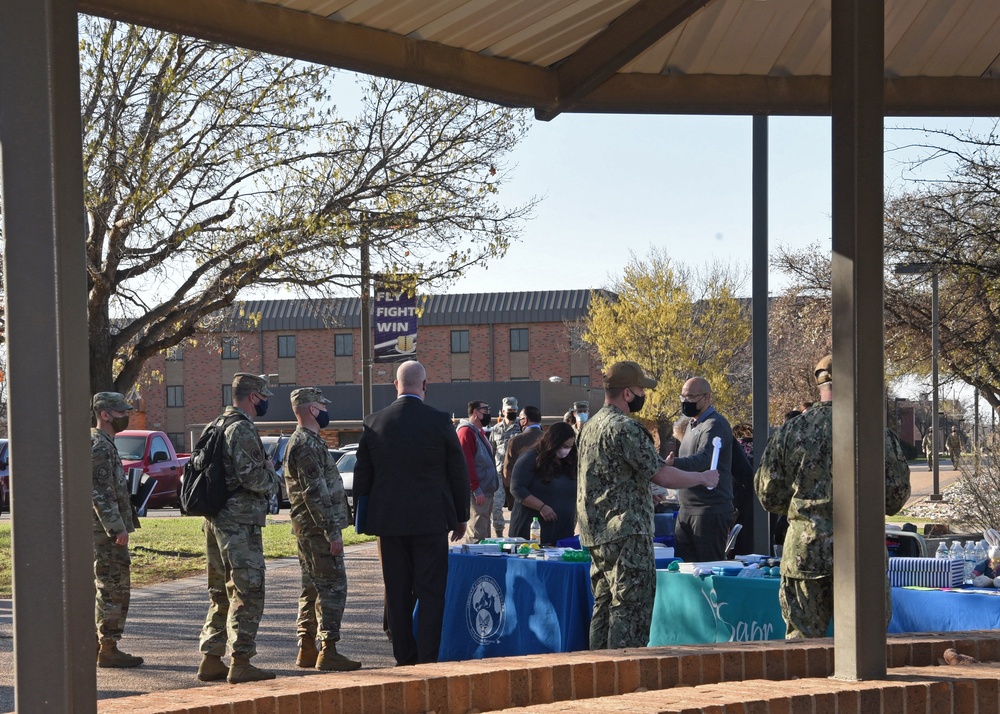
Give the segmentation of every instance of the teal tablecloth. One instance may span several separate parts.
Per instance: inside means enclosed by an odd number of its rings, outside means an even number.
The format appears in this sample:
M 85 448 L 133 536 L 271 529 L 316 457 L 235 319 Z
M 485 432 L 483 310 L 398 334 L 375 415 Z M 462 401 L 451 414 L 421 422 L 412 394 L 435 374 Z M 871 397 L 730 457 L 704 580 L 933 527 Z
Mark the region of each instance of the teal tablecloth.
M 785 629 L 778 601 L 779 578 L 757 578 L 714 576 L 697 577 L 689 574 L 657 570 L 657 584 L 649 646 L 653 646 L 755 640 L 784 639 Z

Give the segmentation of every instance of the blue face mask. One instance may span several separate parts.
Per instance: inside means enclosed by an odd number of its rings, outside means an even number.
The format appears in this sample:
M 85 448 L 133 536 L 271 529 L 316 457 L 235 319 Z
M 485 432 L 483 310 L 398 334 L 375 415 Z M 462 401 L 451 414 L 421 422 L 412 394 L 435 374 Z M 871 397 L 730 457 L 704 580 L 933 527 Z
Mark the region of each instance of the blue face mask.
M 330 421 L 330 416 L 328 410 L 320 410 L 316 416 L 316 420 L 320 429 L 323 429 L 327 427 Z
M 268 399 L 261 399 L 254 405 L 256 417 L 263 417 L 266 413 L 268 409 Z

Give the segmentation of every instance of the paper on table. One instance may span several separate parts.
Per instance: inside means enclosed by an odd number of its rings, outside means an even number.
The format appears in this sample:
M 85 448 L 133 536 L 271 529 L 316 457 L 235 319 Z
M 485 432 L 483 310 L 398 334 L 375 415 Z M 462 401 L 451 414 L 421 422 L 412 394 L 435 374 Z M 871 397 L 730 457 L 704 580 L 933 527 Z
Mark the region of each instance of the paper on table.
M 711 469 L 713 470 L 717 469 L 722 443 L 721 438 L 717 436 L 713 438 L 712 442 L 713 446 L 713 454 L 711 462 Z M 707 487 L 710 491 L 714 487 Z

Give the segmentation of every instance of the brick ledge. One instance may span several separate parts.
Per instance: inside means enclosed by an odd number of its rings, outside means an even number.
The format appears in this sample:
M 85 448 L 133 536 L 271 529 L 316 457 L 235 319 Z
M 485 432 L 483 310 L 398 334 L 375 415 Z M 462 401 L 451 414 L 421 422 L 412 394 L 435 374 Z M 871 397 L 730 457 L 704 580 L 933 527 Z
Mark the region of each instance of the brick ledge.
M 775 641 L 649 648 L 512 657 L 290 678 L 240 685 L 215 685 L 98 701 L 100 714 L 307 714 L 396 713 L 400 714 L 489 712 L 501 710 L 551 712 L 737 712 L 843 711 L 998 712 L 998 661 L 1000 657 L 1000 631 L 890 635 L 887 642 L 887 666 L 891 668 L 886 680 L 850 682 L 828 679 L 833 671 L 833 640 Z M 948 647 L 973 656 L 985 664 L 962 667 L 938 667 L 938 661 Z

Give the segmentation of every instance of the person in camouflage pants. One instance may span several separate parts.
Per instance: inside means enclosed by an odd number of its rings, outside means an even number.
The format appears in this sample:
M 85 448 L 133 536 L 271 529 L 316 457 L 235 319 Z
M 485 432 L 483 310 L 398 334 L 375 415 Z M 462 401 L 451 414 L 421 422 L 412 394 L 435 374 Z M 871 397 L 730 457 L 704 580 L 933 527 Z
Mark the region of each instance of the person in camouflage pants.
M 786 423 L 776 431 L 768 443 L 755 477 L 755 489 L 764 508 L 771 512 L 788 516 L 788 528 L 783 547 L 779 599 L 786 624 L 786 639 L 824 637 L 833 615 L 833 576 L 832 381 L 832 356 L 826 356 L 816 365 L 815 374 L 821 399 L 807 411 Z M 898 439 L 889 429 L 885 431 L 885 499 L 887 515 L 895 514 L 902 508 L 910 494 L 909 468 Z M 891 599 L 886 595 L 887 623 L 891 614 Z
M 99 667 L 127 668 L 141 665 L 144 659 L 118 650 L 118 643 L 122 637 L 130 602 L 130 557 L 128 547 L 129 535 L 138 525 L 138 518 L 133 509 L 122 463 L 113 438 L 115 434 L 127 428 L 132 407 L 119 392 L 99 392 L 92 397 L 92 409 L 96 426 L 91 431 L 93 492 L 94 567 L 96 594 L 95 618 L 98 644 L 97 663 Z
M 703 485 L 713 487 L 718 484 L 718 471 L 684 472 L 666 465 L 657 452 L 651 435 L 639 422 L 629 417 L 643 407 L 646 388 L 654 388 L 658 382 L 645 376 L 640 366 L 633 362 L 620 362 L 612 364 L 605 376 L 605 403 L 578 436 L 577 515 L 581 544 L 589 548 L 592 560 L 591 576 L 594 605 L 590 631 L 590 649 L 644 647 L 648 643 L 655 590 L 653 506 L 650 481 L 669 488 Z
M 318 434 L 329 422 L 328 403 L 319 388 L 311 387 L 292 390 L 291 402 L 298 425 L 286 448 L 285 477 L 291 509 L 292 526 L 297 538 L 299 560 L 302 570 L 302 586 L 297 624 L 299 647 L 296 665 L 326 671 L 352 671 L 362 665 L 337 652 L 335 643 L 340 640 L 340 627 L 347 596 L 347 583 L 341 532 L 347 525 L 347 511 L 343 483 L 325 442 Z M 318 637 L 321 649 L 315 646 Z
M 226 426 L 224 462 L 227 486 L 233 493 L 217 515 L 205 518 L 203 526 L 206 537 L 208 588 L 211 602 L 200 637 L 199 648 L 203 657 L 197 676 L 202 682 L 227 679 L 231 684 L 275 678 L 275 673 L 258 669 L 248 661 L 256 654 L 255 639 L 264 608 L 265 570 L 261 529 L 265 524 L 269 496 L 278 489 L 278 480 L 271 462 L 266 458 L 258 433 L 249 416 L 250 411 L 260 418 L 267 411 L 267 397 L 272 395 L 261 376 L 237 372 L 232 383 L 234 405 L 227 407 L 222 415 L 206 428 L 220 424 L 229 417 L 239 417 Z M 228 643 L 232 653 L 232 664 L 227 668 L 221 661 Z

